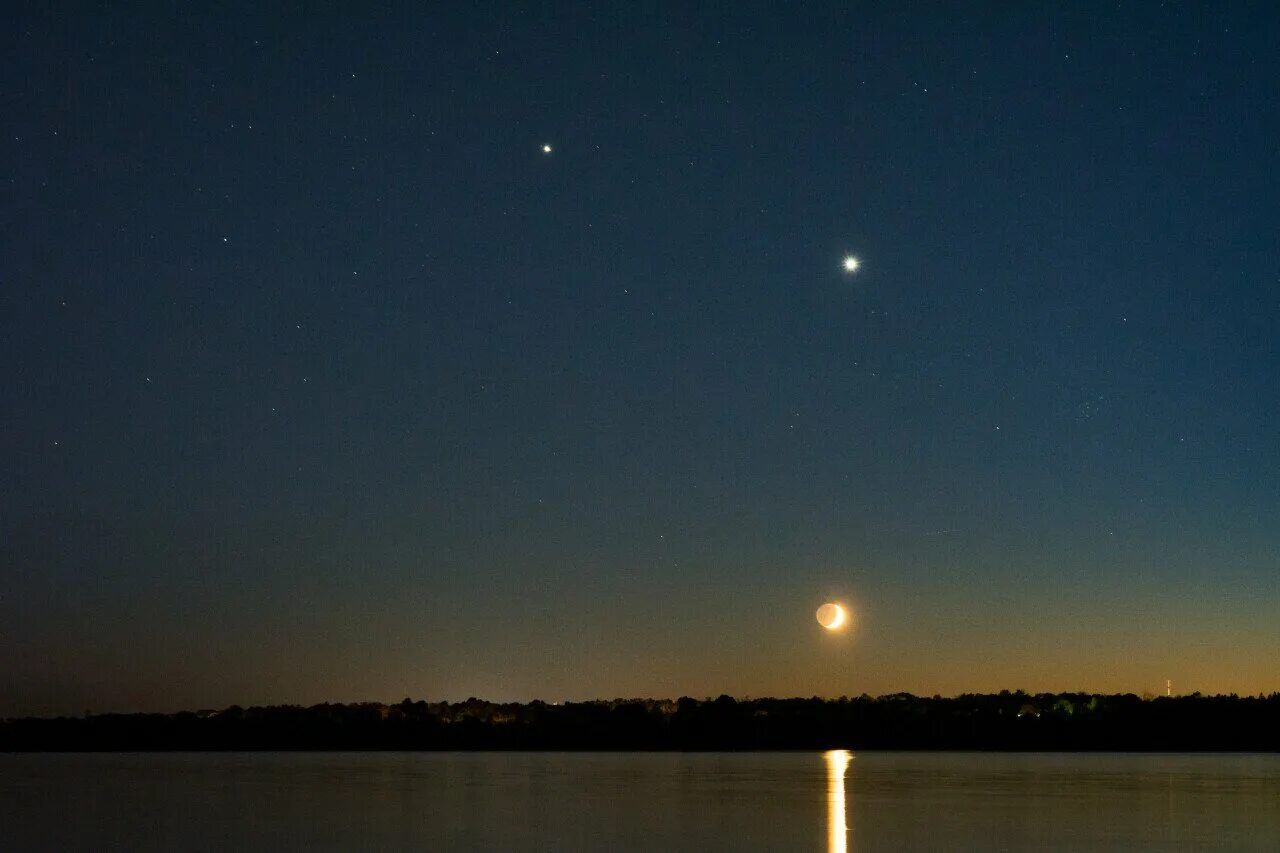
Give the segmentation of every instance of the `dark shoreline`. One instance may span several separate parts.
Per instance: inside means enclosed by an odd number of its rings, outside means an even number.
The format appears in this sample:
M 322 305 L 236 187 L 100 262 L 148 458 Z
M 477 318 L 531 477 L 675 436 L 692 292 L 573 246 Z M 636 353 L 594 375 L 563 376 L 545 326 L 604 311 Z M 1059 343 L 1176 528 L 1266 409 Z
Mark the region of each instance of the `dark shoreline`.
M 473 699 L 458 703 L 405 701 L 392 705 L 374 703 L 255 707 L 165 714 L 108 714 L 55 718 L 19 718 L 0 721 L 0 751 L 306 751 L 339 750 L 773 751 L 842 748 L 858 750 L 1181 752 L 1280 752 L 1280 696 L 1198 696 L 1145 698 L 1132 695 L 1005 693 L 925 698 L 907 694 L 835 699 L 624 699 L 571 703 L 494 703 Z

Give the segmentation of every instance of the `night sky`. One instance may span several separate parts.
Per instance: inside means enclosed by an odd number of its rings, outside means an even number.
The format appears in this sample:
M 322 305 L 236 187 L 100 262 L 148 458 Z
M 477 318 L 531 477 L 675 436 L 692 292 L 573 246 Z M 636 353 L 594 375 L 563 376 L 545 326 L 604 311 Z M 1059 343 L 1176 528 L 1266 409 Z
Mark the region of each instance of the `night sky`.
M 389 12 L 269 3 L 200 14 L 181 4 L 39 4 L 11 13 L 0 37 L 0 258 L 0 714 L 220 707 L 236 703 L 423 699 L 924 693 L 1009 689 L 1202 692 L 1279 690 L 1280 613 L 1280 11 L 1271 3 L 789 3 L 413 4 Z M 812 614 L 831 598 L 853 606 L 855 630 L 826 636 Z

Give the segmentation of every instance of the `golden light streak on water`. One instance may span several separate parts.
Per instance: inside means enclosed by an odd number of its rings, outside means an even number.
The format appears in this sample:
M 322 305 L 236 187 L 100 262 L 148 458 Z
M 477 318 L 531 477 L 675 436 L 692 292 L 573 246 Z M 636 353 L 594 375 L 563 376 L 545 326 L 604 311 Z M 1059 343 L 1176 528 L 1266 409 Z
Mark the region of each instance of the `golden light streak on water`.
M 828 810 L 828 853 L 847 853 L 847 835 L 845 775 L 852 756 L 848 750 L 830 750 L 824 754 L 828 778 L 827 794 Z

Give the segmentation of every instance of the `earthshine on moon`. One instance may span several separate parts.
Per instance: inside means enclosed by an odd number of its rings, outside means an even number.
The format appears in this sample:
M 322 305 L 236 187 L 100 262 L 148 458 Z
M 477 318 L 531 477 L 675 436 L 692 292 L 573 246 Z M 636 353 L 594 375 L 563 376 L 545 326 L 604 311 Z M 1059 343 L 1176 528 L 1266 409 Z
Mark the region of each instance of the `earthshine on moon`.
M 829 631 L 835 631 L 841 629 L 847 623 L 847 615 L 845 609 L 839 604 L 832 602 L 828 602 L 819 607 L 816 613 L 816 619 L 822 627 Z

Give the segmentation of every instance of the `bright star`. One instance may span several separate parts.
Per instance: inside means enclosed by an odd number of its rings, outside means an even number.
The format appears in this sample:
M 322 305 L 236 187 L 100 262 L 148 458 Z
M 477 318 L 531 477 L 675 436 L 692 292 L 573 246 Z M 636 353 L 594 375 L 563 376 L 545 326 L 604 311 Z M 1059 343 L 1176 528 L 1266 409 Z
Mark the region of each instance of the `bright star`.
M 860 265 L 859 261 L 856 257 L 849 255 L 844 258 L 843 263 L 843 269 L 848 273 L 856 272 Z
M 552 153 L 552 146 L 549 144 L 545 144 L 541 147 L 544 154 L 548 154 Z

